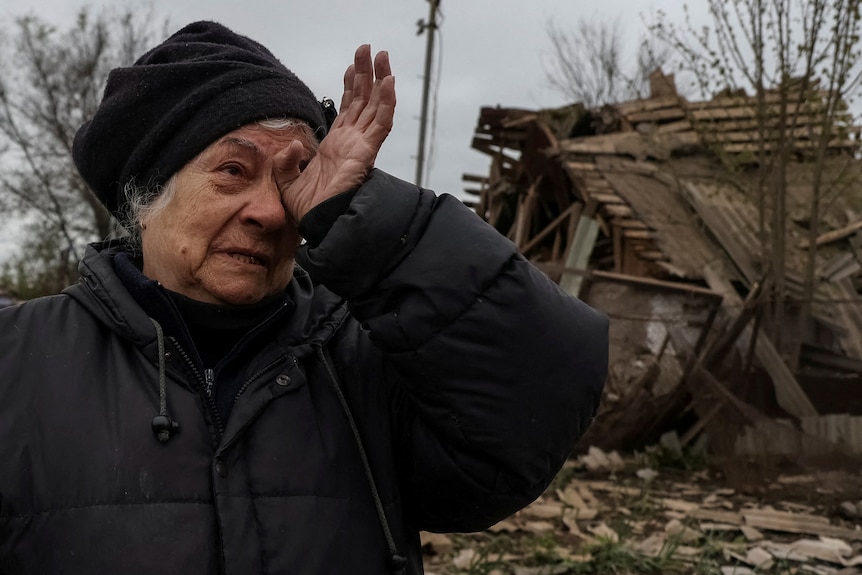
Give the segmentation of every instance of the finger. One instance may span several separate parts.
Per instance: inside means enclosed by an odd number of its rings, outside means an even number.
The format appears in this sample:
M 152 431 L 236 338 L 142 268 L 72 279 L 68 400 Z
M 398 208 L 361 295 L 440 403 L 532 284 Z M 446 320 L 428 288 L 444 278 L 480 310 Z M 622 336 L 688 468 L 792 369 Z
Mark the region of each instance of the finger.
M 388 51 L 381 51 L 376 55 L 374 63 L 375 73 L 376 78 L 372 95 L 369 105 L 373 105 L 376 117 L 382 112 L 384 116 L 388 113 L 390 117 L 389 119 L 391 124 L 391 117 L 394 112 L 395 101 L 394 78 L 392 75 Z M 387 113 L 387 107 L 391 109 Z M 379 106 L 383 106 L 382 110 Z
M 384 78 L 392 75 L 388 51 L 381 51 L 376 54 L 374 61 L 374 70 L 376 81 L 379 82 Z
M 394 78 L 392 75 L 388 51 L 381 51 L 375 56 L 374 65 L 376 78 L 373 89 L 371 98 L 369 101 L 369 106 L 378 106 L 382 104 L 394 107 L 395 103 Z
M 395 76 L 389 75 L 382 80 L 378 90 L 379 103 L 377 103 L 376 108 L 375 121 L 382 125 L 387 125 L 391 131 L 396 103 Z
M 371 55 L 371 48 L 369 44 L 362 44 L 356 51 L 354 57 L 354 62 L 355 72 L 353 86 L 353 93 L 354 101 L 366 101 L 370 99 L 374 80 L 374 73 Z
M 372 96 L 368 103 L 363 110 L 356 122 L 356 126 L 366 129 L 374 123 L 385 129 L 385 134 L 391 130 L 396 102 L 395 87 L 395 77 L 389 74 L 375 82 Z
M 346 69 L 343 80 L 344 88 L 339 111 L 339 115 L 343 114 L 351 104 L 353 99 L 353 88 L 355 72 L 355 67 L 353 63 Z

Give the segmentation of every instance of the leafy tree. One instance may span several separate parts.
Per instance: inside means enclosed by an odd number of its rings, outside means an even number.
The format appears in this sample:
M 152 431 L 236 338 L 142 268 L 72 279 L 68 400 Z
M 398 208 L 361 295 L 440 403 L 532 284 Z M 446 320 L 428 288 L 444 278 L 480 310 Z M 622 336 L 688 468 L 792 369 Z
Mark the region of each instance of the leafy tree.
M 167 21 L 158 24 L 150 9 L 128 9 L 122 13 L 107 8 L 95 15 L 83 7 L 72 25 L 63 31 L 33 15 L 19 17 L 0 37 L 4 43 L 0 58 L 0 210 L 7 225 L 10 221 L 27 222 L 23 229 L 27 239 L 6 267 L 6 273 L 0 280 L 42 284 L 30 286 L 31 295 L 53 292 L 76 279 L 76 265 L 87 242 L 109 237 L 115 232 L 111 218 L 79 176 L 71 158 L 72 141 L 77 128 L 93 114 L 99 103 L 109 71 L 117 66 L 128 65 L 147 48 L 165 35 Z M 35 276 L 15 278 L 16 273 Z

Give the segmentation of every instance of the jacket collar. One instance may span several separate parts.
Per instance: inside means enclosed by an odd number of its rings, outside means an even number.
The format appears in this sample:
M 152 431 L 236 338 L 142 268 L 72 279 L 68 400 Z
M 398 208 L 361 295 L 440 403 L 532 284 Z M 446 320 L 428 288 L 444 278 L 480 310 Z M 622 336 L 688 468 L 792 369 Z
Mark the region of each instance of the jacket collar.
M 89 245 L 79 266 L 80 282 L 62 291 L 76 300 L 101 322 L 120 336 L 138 345 L 147 345 L 153 342 L 155 335 L 148 311 L 138 303 L 115 271 L 115 259 L 120 254 L 127 253 L 127 246 L 123 240 L 112 240 Z M 287 288 L 287 295 L 294 303 L 293 309 L 283 328 L 279 331 L 282 344 L 292 346 L 325 342 L 338 328 L 347 314 L 344 301 L 321 285 L 315 285 L 309 275 L 297 265 L 292 279 Z M 142 281 L 156 283 L 141 274 Z M 169 302 L 168 295 L 164 294 L 164 298 Z

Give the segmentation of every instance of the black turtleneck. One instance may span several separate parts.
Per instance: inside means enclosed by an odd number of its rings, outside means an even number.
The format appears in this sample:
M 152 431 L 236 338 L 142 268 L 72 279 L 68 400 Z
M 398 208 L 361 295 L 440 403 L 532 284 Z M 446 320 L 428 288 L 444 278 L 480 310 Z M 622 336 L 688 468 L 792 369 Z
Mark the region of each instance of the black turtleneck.
M 118 277 L 145 312 L 159 323 L 167 336 L 176 338 L 182 347 L 193 357 L 198 368 L 203 373 L 210 369 L 215 370 L 243 338 L 268 318 L 276 313 L 290 313 L 294 306 L 286 291 L 269 296 L 258 303 L 246 306 L 219 305 L 196 301 L 178 293 L 167 290 L 157 282 L 143 275 L 139 262 L 134 262 L 128 253 L 120 253 L 114 259 L 114 268 Z M 220 374 L 212 391 L 214 401 L 223 421 L 227 420 L 237 394 L 243 382 L 240 376 L 241 369 L 218 370 Z
M 173 302 L 185 323 L 191 338 L 203 364 L 207 368 L 215 367 L 247 333 L 281 308 L 284 304 L 285 294 L 279 293 L 268 297 L 258 303 L 246 306 L 232 306 L 211 304 L 197 301 L 175 292 L 165 290 Z

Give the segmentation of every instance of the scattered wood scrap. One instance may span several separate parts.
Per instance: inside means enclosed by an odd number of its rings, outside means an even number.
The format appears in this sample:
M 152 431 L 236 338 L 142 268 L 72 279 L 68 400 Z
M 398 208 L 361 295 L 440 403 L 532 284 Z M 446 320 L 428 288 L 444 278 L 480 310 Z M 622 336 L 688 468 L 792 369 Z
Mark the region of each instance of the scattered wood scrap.
M 833 476 L 785 476 L 766 487 L 765 495 L 755 496 L 726 487 L 707 472 L 693 472 L 685 484 L 665 475 L 667 470 L 657 467 L 655 477 L 646 482 L 636 475 L 644 462 L 632 457 L 624 458 L 622 469 L 611 455 L 592 448 L 592 457 L 582 457 L 569 463 L 561 478 L 532 504 L 480 534 L 451 536 L 423 533 L 422 540 L 427 572 L 442 575 L 461 573 L 481 567 L 483 561 L 497 562 L 503 573 L 527 573 L 536 560 L 537 541 L 541 541 L 543 573 L 569 573 L 572 563 L 590 563 L 609 546 L 631 553 L 631 561 L 643 561 L 644 571 L 628 565 L 629 572 L 663 572 L 660 565 L 675 566 L 674 572 L 681 572 L 681 566 L 714 561 L 717 548 L 722 558 L 718 567 L 727 572 L 781 573 L 780 566 L 791 563 L 798 572 L 848 574 L 862 566 L 862 519 L 849 520 L 834 515 L 835 503 L 843 497 L 862 499 L 862 481 L 849 476 L 840 483 L 849 491 L 833 493 L 833 499 L 796 500 L 792 497 L 809 494 L 813 485 L 825 486 L 838 480 Z M 603 466 L 586 468 L 594 459 L 608 462 Z

